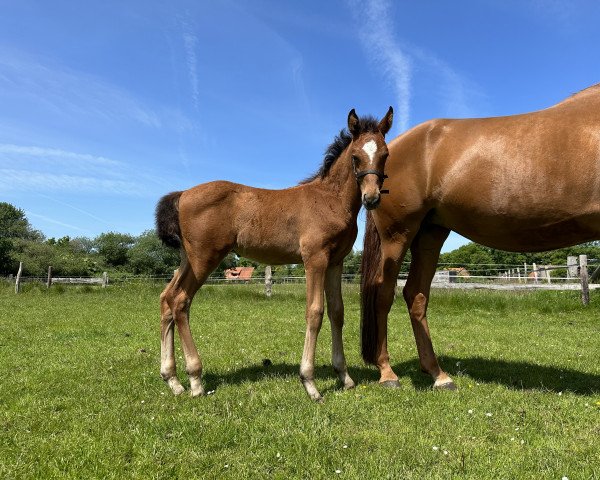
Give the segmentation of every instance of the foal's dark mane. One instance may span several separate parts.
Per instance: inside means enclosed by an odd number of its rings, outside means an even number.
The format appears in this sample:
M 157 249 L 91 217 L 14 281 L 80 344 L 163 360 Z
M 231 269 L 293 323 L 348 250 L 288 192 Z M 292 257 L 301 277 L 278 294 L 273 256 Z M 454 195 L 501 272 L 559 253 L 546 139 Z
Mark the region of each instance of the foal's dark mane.
M 345 127 L 334 139 L 332 143 L 325 150 L 323 163 L 317 172 L 299 183 L 304 184 L 309 183 L 317 179 L 326 177 L 335 162 L 352 141 L 352 136 Z M 358 131 L 358 135 L 365 133 L 379 133 L 379 121 L 371 116 L 359 117 Z

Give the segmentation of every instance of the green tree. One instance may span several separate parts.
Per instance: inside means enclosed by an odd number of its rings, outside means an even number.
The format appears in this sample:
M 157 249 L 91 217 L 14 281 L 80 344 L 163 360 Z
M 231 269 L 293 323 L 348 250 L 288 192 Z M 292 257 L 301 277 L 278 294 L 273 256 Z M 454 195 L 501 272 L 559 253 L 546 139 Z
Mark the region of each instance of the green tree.
M 15 207 L 11 204 L 6 202 L 0 202 L 0 238 L 16 238 L 37 241 L 43 240 L 43 234 L 32 227 L 27 219 L 23 210 Z
M 32 227 L 26 217 L 24 211 L 6 202 L 0 202 L 0 274 L 4 275 L 16 272 L 19 260 L 17 258 L 18 248 L 22 247 L 23 242 L 39 242 L 43 240 L 43 235 Z
M 135 240 L 132 235 L 113 232 L 109 232 L 107 233 L 103 233 L 94 240 L 97 250 L 107 266 L 112 267 L 121 267 L 126 265 L 128 261 L 128 254 L 129 250 L 134 244 Z
M 152 275 L 172 274 L 173 270 L 177 268 L 180 262 L 180 256 L 178 251 L 164 246 L 153 229 L 144 232 L 135 239 L 135 243 L 127 250 L 128 263 L 132 273 Z

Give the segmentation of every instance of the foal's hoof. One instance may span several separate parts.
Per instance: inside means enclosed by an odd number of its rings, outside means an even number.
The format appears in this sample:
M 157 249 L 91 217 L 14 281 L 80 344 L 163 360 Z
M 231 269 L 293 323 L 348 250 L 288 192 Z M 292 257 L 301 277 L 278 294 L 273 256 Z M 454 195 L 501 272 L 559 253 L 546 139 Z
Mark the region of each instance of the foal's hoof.
M 435 390 L 448 390 L 453 391 L 457 390 L 457 386 L 455 384 L 452 380 L 450 380 L 443 383 L 438 384 L 434 383 L 433 388 Z
M 184 388 L 176 377 L 172 377 L 167 380 L 166 381 L 171 390 L 174 395 L 178 396 L 182 394 L 185 390 Z
M 354 381 L 351 380 L 346 382 L 343 385 L 343 389 L 346 390 L 350 390 L 355 388 L 355 384 Z
M 397 380 L 386 380 L 388 381 L 380 382 L 380 385 L 385 388 L 396 389 L 401 387 L 401 385 L 399 381 Z

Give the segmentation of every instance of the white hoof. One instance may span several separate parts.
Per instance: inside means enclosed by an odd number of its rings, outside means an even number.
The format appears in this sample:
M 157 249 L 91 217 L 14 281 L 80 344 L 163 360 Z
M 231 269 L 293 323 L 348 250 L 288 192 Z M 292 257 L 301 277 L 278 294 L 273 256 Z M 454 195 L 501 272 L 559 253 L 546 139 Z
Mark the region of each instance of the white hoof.
M 181 395 L 185 390 L 184 388 L 176 377 L 172 377 L 167 380 L 167 383 L 174 395 Z
M 446 377 L 442 379 L 437 379 L 434 383 L 433 388 L 437 390 L 456 390 L 457 388 L 453 381 L 450 377 Z
M 201 396 L 205 394 L 204 389 L 202 385 L 201 380 L 199 377 L 190 377 L 190 393 L 192 397 L 194 397 Z

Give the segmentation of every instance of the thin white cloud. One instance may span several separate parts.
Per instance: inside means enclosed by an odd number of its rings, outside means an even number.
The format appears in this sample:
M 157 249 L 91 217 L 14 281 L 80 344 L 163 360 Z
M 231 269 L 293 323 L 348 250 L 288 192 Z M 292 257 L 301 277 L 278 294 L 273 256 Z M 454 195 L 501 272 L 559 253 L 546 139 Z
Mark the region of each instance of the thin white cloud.
M 354 14 L 359 24 L 361 43 L 365 53 L 378 72 L 383 76 L 394 89 L 397 103 L 396 114 L 397 129 L 401 132 L 406 130 L 410 124 L 411 106 L 413 91 L 411 84 L 413 73 L 413 65 L 419 66 L 416 70 L 427 72 L 427 76 L 435 80 L 432 92 L 440 99 L 441 115 L 456 117 L 476 116 L 478 111 L 471 106 L 475 98 L 479 103 L 484 95 L 476 84 L 462 75 L 449 64 L 432 53 L 395 38 L 392 22 L 392 3 L 388 0 L 369 0 L 365 1 L 349 0 Z
M 8 192 L 15 191 L 22 192 L 26 191 L 37 192 L 91 193 L 96 193 L 140 196 L 145 194 L 145 188 L 133 182 L 121 180 L 105 179 L 77 175 L 57 174 L 28 170 L 0 168 L 0 191 Z
M 162 125 L 159 116 L 143 104 L 127 91 L 86 73 L 71 70 L 63 66 L 48 64 L 19 52 L 0 49 L 0 97 L 10 101 L 17 99 L 24 109 L 27 105 L 34 105 L 61 116 L 76 116 L 80 118 L 93 117 L 112 122 L 126 119 L 138 122 L 146 126 L 158 128 Z
M 143 195 L 152 194 L 156 187 L 169 188 L 170 183 L 162 176 L 145 169 L 141 171 L 123 162 L 100 156 L 63 150 L 63 149 L 0 143 L 0 191 L 34 191 L 38 193 L 60 192 L 65 191 L 70 192 L 127 195 Z
M 110 226 L 114 224 L 108 221 L 93 214 L 76 206 L 66 202 L 57 199 L 47 195 L 39 194 L 39 196 L 45 199 L 56 203 L 60 205 L 65 206 L 73 210 L 83 214 L 95 220 Z
M 91 234 L 92 232 L 90 230 L 82 228 L 66 223 L 59 221 L 47 216 L 34 213 L 30 211 L 25 211 L 27 218 L 36 218 L 48 223 L 61 226 L 67 228 L 80 232 L 87 234 Z
M 121 167 L 123 164 L 105 157 L 66 151 L 61 149 L 32 146 L 26 146 L 11 144 L 0 144 L 0 161 L 3 157 L 12 155 L 38 157 L 45 158 L 60 159 L 79 162 L 83 162 L 110 168 Z
M 485 96 L 480 87 L 460 73 L 446 62 L 435 55 L 420 48 L 415 47 L 411 47 L 410 50 L 413 57 L 419 64 L 423 70 L 427 70 L 429 76 L 436 79 L 434 93 L 438 95 L 443 111 L 440 113 L 445 116 L 456 117 L 472 117 L 480 114 L 481 109 L 472 107 L 475 100 L 479 105 Z
M 395 39 L 390 21 L 390 15 L 391 3 L 387 0 L 369 0 L 365 2 L 355 0 L 350 3 L 360 27 L 360 36 L 363 49 L 368 58 L 394 89 L 397 103 L 396 110 L 396 128 L 401 132 L 407 129 L 410 121 L 411 82 L 412 69 L 410 57 L 404 52 Z
M 187 68 L 191 91 L 192 100 L 195 107 L 197 110 L 199 108 L 200 100 L 199 85 L 198 68 L 198 63 L 196 51 L 199 44 L 197 36 L 193 32 L 192 28 L 188 21 L 180 17 L 179 20 L 182 32 Z

